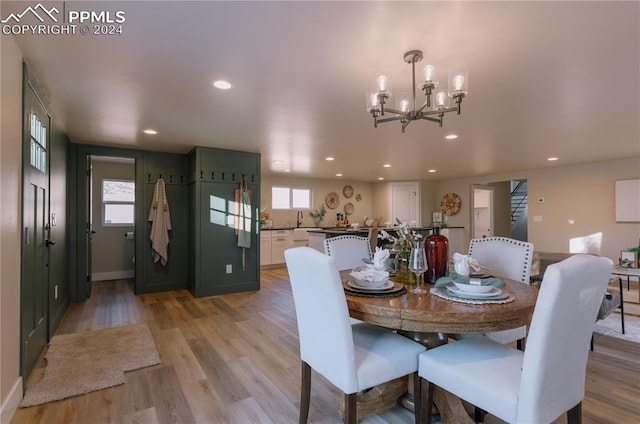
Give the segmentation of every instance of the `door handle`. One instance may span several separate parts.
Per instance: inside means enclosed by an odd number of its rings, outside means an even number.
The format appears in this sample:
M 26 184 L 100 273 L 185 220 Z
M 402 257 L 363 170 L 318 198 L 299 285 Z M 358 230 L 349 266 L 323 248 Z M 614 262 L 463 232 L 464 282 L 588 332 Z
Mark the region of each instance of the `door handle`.
M 47 239 L 45 242 L 47 246 L 52 246 L 56 244 L 56 241 Z

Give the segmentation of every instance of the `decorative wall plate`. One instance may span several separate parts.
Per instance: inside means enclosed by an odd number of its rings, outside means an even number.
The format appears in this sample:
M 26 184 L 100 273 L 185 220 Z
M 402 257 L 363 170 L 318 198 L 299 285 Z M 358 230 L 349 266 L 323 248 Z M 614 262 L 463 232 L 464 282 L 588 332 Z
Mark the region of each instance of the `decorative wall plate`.
M 343 194 L 347 199 L 352 197 L 354 192 L 354 190 L 352 186 L 350 185 L 346 185 L 343 189 Z
M 355 197 L 356 201 L 360 202 L 362 200 L 362 196 L 359 192 Z
M 455 215 L 459 211 L 461 204 L 461 199 L 457 194 L 453 193 L 448 193 L 443 196 L 441 202 L 441 206 L 442 212 L 446 215 Z
M 347 203 L 346 205 L 345 203 L 344 209 L 345 213 L 349 214 L 349 215 L 353 214 L 354 210 L 354 205 L 351 203 Z
M 331 193 L 330 193 L 326 196 L 325 201 L 326 204 L 329 209 L 336 209 L 340 203 L 340 199 L 338 194 L 334 192 L 333 192 Z

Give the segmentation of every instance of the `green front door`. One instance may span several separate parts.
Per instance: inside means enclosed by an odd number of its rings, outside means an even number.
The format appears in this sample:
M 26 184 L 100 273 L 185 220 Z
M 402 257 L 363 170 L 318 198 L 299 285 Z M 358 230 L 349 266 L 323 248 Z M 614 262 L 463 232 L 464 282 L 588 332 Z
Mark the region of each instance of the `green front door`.
M 40 353 L 47 343 L 48 334 L 48 306 L 49 216 L 48 211 L 50 118 L 30 86 L 26 83 L 24 96 L 25 118 L 23 149 L 23 216 L 21 266 L 21 332 L 22 350 L 21 357 L 22 375 L 26 378 L 30 373 Z

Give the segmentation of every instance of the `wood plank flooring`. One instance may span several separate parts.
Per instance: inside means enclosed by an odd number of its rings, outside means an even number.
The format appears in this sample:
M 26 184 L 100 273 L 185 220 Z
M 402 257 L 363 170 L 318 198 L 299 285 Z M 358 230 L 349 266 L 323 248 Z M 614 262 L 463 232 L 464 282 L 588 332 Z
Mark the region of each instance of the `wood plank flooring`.
M 300 368 L 295 313 L 286 270 L 282 268 L 261 271 L 262 291 L 195 299 L 187 290 L 137 296 L 132 294 L 132 281 L 94 282 L 93 296 L 85 302 L 70 305 L 57 334 L 65 334 L 146 322 L 149 326 L 161 357 L 162 364 L 126 373 L 126 384 L 84 395 L 27 409 L 18 409 L 11 422 L 15 424 L 172 423 L 229 423 L 236 424 L 271 423 L 296 423 L 298 415 Z M 583 406 L 584 424 L 606 423 L 627 424 L 640 422 L 640 345 L 602 336 L 596 339 L 596 350 L 590 353 L 586 385 L 587 393 Z M 313 373 L 310 423 L 342 423 L 336 408 L 340 394 L 330 383 Z M 387 413 L 362 420 L 364 424 L 411 423 L 414 415 L 397 406 Z M 41 358 L 27 385 L 40 380 L 46 362 Z M 486 416 L 486 424 L 500 423 L 494 417 Z M 556 423 L 566 423 L 562 416 Z

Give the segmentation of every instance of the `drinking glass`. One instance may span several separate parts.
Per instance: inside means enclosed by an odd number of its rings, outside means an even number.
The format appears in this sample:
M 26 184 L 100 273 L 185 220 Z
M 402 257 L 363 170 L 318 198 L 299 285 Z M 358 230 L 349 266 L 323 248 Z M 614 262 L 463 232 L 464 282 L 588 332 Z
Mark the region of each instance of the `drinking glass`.
M 421 294 L 426 293 L 426 290 L 422 287 L 423 275 L 428 269 L 426 254 L 423 246 L 411 248 L 411 252 L 409 260 L 409 270 L 416 275 L 416 280 L 417 284 L 415 288 L 411 290 L 412 293 Z

